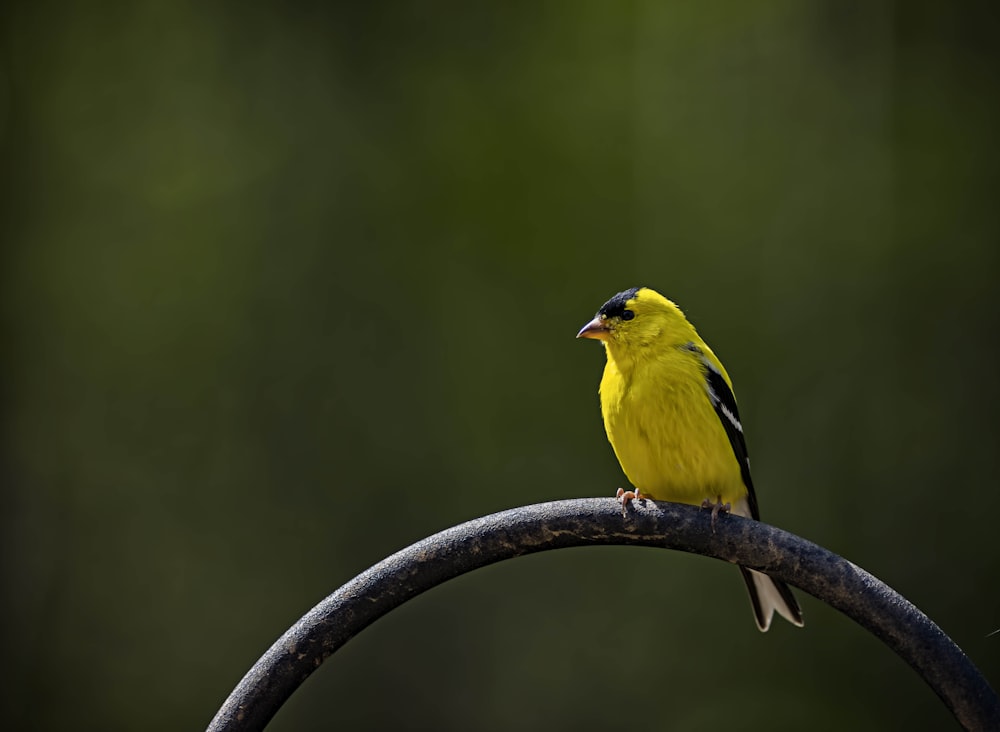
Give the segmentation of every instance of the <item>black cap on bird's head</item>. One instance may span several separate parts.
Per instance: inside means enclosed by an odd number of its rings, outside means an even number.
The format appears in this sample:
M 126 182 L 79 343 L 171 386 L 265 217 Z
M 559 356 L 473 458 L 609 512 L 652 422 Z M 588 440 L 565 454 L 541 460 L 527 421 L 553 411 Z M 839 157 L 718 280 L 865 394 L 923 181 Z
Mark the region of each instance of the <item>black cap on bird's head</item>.
M 635 299 L 642 287 L 635 287 L 618 293 L 602 305 L 594 319 L 587 323 L 577 334 L 577 338 L 587 338 L 605 340 L 609 337 L 611 329 L 609 323 L 610 319 L 631 320 L 634 316 L 634 312 L 627 308 L 628 303 Z
M 599 309 L 598 314 L 603 315 L 609 318 L 614 317 L 622 317 L 626 310 L 626 306 L 629 301 L 635 298 L 641 287 L 635 287 L 616 294 L 610 299 Z

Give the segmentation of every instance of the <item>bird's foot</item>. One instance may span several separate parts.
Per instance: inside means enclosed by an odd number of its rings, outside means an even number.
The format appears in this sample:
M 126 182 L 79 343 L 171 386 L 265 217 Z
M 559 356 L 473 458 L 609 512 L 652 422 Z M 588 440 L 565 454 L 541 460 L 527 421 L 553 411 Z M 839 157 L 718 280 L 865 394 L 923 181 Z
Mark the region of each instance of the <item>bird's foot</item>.
M 711 509 L 711 520 L 712 532 L 715 533 L 715 524 L 719 513 L 729 513 L 731 509 L 731 504 L 727 503 L 723 504 L 720 496 L 719 495 L 717 501 L 712 501 L 709 499 L 705 498 L 700 506 L 704 509 Z
M 619 487 L 616 494 L 616 497 L 622 506 L 622 514 L 625 518 L 628 505 L 631 501 L 635 500 L 645 503 L 645 498 L 641 495 L 641 491 L 637 489 L 634 491 L 627 491 Z

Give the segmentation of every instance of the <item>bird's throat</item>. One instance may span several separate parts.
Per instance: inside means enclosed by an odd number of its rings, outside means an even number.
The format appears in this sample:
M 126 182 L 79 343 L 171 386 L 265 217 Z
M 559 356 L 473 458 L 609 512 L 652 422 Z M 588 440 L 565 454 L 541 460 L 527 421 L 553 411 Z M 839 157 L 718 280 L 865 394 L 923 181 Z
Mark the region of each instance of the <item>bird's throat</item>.
M 636 354 L 624 345 L 613 340 L 605 341 L 606 354 L 609 367 L 614 369 L 626 378 L 630 377 L 637 364 Z

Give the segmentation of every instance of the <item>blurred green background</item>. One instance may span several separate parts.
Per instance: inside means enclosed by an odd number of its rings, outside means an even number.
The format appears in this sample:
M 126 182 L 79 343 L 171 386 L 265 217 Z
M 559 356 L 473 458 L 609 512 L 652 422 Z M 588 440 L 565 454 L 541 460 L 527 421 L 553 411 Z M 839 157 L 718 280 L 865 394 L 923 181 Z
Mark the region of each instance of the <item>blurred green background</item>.
M 330 591 L 395 550 L 461 521 L 525 503 L 612 493 L 624 481 L 602 430 L 597 399 L 602 349 L 572 337 L 607 297 L 631 285 L 650 284 L 678 301 L 728 366 L 741 403 L 764 519 L 819 543 L 869 569 L 923 608 L 997 683 L 1000 660 L 1000 550 L 991 529 L 998 476 L 998 160 L 997 27 L 989 4 L 850 2 L 641 2 L 124 3 L 99 5 L 13 2 L 2 11 L 0 150 L 2 157 L 3 449 L 4 719 L 11 729 L 202 729 L 246 670 L 281 632 Z M 635 729 L 948 729 L 947 710 L 909 667 L 847 619 L 803 594 L 807 628 L 757 633 L 738 573 L 720 562 L 673 553 L 617 548 L 554 552 L 490 567 L 429 592 L 378 622 L 327 662 L 283 708 L 270 729 L 581 729 L 627 725 Z

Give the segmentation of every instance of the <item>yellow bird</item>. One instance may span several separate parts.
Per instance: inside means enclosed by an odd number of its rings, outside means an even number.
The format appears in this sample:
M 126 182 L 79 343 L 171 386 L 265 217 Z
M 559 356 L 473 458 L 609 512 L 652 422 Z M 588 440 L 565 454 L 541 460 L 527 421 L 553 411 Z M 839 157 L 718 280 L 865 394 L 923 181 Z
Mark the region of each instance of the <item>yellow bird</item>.
M 748 454 L 731 382 L 725 368 L 675 303 L 644 286 L 619 293 L 603 304 L 595 317 L 576 336 L 602 340 L 608 359 L 599 388 L 605 430 L 622 468 L 637 492 L 618 492 L 624 508 L 633 497 L 686 503 L 713 508 L 713 521 L 719 509 L 757 520 L 761 519 L 750 475 Z M 754 570 L 739 567 L 748 589 L 758 629 L 767 632 L 775 610 L 795 626 L 804 626 L 801 611 L 788 585 Z

